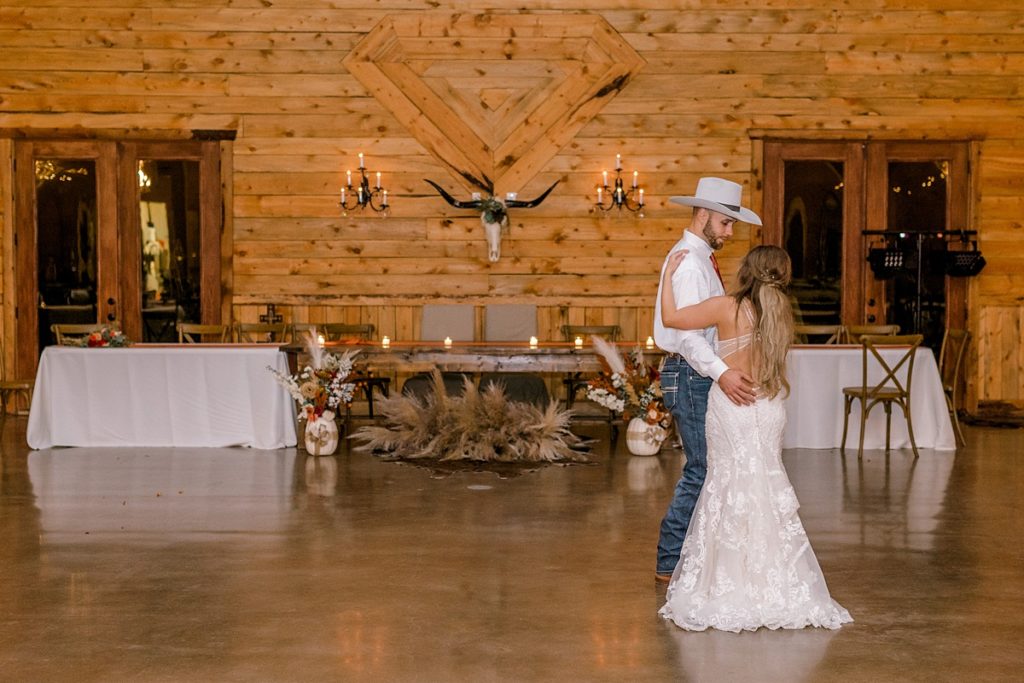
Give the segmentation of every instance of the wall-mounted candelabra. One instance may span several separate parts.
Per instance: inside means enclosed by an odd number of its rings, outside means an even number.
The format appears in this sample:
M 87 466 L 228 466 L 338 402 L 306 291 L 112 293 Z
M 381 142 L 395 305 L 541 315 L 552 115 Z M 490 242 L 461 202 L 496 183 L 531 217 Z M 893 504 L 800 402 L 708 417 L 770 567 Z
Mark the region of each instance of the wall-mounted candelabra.
M 386 218 L 389 211 L 388 192 L 382 185 L 382 172 L 376 172 L 376 182 L 372 187 L 365 166 L 364 154 L 359 152 L 358 184 L 353 186 L 352 170 L 346 170 L 346 186 L 341 188 L 339 205 L 343 216 L 347 216 L 349 211 L 368 207 Z
M 624 208 L 632 212 L 636 212 L 640 217 L 644 217 L 644 189 L 639 186 L 639 178 L 638 171 L 633 170 L 631 186 L 626 188 L 622 175 L 622 166 L 621 155 L 617 153 L 613 184 L 609 185 L 609 171 L 602 171 L 602 184 L 597 187 L 597 198 L 594 206 L 604 212 L 608 212 L 617 207 L 620 212 Z

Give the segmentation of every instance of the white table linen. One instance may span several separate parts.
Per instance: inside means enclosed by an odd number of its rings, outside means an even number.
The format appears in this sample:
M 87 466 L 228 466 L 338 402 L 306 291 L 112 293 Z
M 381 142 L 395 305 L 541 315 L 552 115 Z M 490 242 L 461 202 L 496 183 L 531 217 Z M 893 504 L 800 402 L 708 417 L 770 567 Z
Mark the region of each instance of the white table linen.
M 787 357 L 787 375 L 792 389 L 787 402 L 787 421 L 783 448 L 831 449 L 841 446 L 844 418 L 843 387 L 860 386 L 862 379 L 862 347 L 793 347 Z M 919 347 L 916 354 L 911 395 L 911 413 L 917 447 L 941 450 L 956 450 L 955 440 L 934 354 L 927 348 Z M 871 409 L 865 429 L 864 449 L 881 449 L 885 447 L 885 411 L 881 404 Z M 900 409 L 894 406 L 890 442 L 891 449 L 910 448 L 910 442 L 905 420 Z M 850 415 L 846 449 L 857 450 L 860 422 L 860 403 L 855 401 Z M 906 352 L 905 348 L 882 348 L 881 354 L 891 366 Z M 885 375 L 878 363 L 869 357 L 868 381 L 877 383 Z M 906 365 L 897 374 L 905 383 Z
M 40 360 L 27 431 L 28 446 L 37 449 L 59 446 L 97 446 L 212 447 L 245 446 L 264 449 L 296 446 L 294 402 L 266 367 L 287 372 L 287 356 L 277 348 L 215 347 L 104 348 L 100 349 L 50 346 L 45 349 Z

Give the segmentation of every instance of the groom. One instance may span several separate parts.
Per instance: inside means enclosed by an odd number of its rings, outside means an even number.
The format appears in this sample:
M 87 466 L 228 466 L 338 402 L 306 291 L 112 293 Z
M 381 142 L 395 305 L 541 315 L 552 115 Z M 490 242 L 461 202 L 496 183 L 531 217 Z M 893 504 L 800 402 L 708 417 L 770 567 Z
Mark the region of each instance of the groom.
M 656 580 L 669 581 L 679 558 L 689 521 L 706 475 L 706 450 L 705 423 L 708 395 L 713 382 L 717 381 L 728 398 L 738 405 L 749 405 L 755 401 L 754 382 L 745 372 L 730 368 L 715 354 L 714 343 L 717 338 L 717 327 L 686 331 L 664 327 L 660 307 L 660 285 L 655 307 L 654 337 L 657 345 L 667 353 L 662 367 L 661 380 L 665 406 L 672 413 L 685 450 L 686 462 L 661 526 L 657 552 Z M 669 201 L 693 208 L 691 223 L 669 253 L 686 248 L 690 253 L 673 276 L 672 283 L 675 300 L 680 308 L 698 303 L 711 297 L 724 295 L 725 291 L 715 254 L 733 234 L 733 224 L 739 221 L 761 225 L 761 220 L 754 212 L 740 206 L 742 189 L 739 184 L 715 177 L 700 178 L 694 196 L 672 196 Z

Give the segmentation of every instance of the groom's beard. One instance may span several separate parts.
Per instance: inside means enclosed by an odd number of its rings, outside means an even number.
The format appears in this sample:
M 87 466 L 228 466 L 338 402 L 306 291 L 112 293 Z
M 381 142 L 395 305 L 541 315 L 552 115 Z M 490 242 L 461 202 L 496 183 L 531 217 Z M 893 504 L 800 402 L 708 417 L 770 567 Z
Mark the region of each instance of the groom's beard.
M 714 250 L 719 250 L 723 248 L 726 240 L 724 236 L 715 235 L 711 227 L 711 218 L 707 217 L 701 231 L 709 245 Z

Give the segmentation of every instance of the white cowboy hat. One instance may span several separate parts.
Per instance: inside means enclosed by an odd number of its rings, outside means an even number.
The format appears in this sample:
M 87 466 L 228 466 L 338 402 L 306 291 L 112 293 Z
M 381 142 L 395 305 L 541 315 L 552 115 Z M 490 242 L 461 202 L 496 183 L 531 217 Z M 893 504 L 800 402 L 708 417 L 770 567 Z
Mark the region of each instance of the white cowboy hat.
M 703 208 L 718 212 L 740 221 L 760 226 L 762 222 L 759 216 L 752 211 L 740 205 L 742 194 L 742 186 L 731 181 L 715 177 L 702 177 L 698 182 L 697 189 L 694 196 L 673 196 L 669 198 L 671 202 L 687 206 Z

